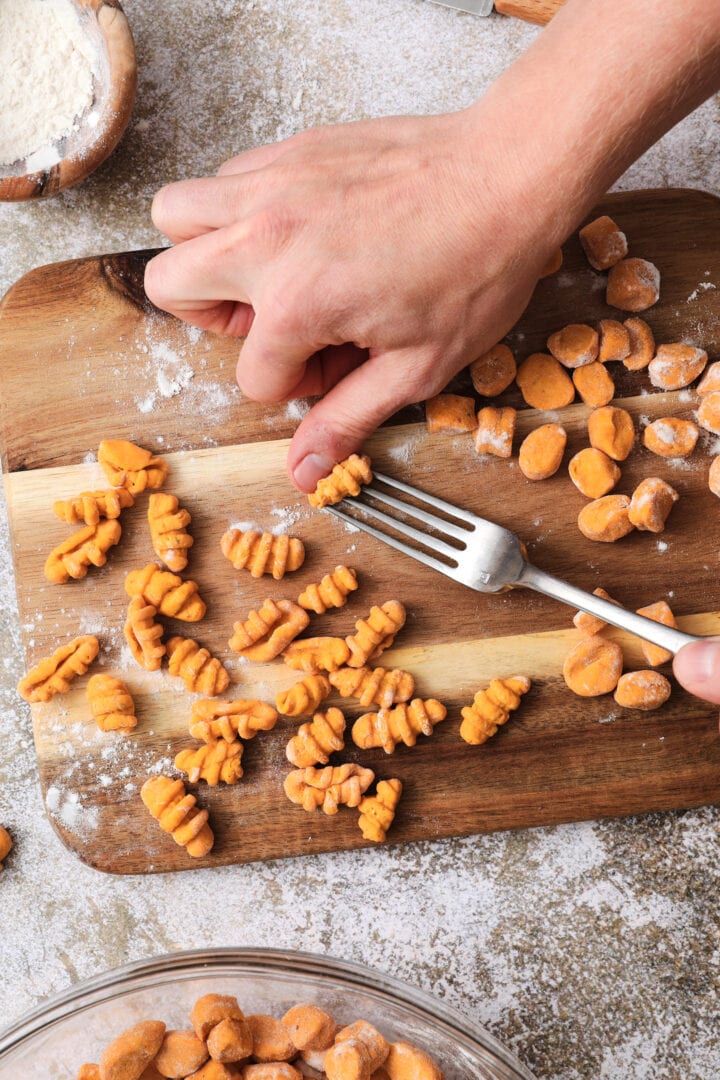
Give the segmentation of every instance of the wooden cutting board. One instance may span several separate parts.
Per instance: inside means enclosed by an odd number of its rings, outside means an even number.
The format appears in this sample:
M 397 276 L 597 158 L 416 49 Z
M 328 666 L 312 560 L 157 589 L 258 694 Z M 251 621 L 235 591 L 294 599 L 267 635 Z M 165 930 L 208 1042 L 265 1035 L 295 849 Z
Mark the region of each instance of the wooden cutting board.
M 179 869 L 197 865 L 156 826 L 139 800 L 139 787 L 151 772 L 168 770 L 177 751 L 194 743 L 186 732 L 191 698 L 169 674 L 147 674 L 133 665 L 121 636 L 125 613 L 124 574 L 153 558 L 147 534 L 145 496 L 123 516 L 123 538 L 104 568 L 65 586 L 48 585 L 42 574 L 46 553 L 72 531 L 52 515 L 51 502 L 106 483 L 92 456 L 102 437 L 129 438 L 168 456 L 168 487 L 193 514 L 190 570 L 208 604 L 208 617 L 194 628 L 167 622 L 173 633 L 189 631 L 229 664 L 237 695 L 272 700 L 297 677 L 279 662 L 261 667 L 238 663 L 226 646 L 234 622 L 269 595 L 290 598 L 341 561 L 358 569 L 361 585 L 346 608 L 312 620 L 312 632 L 346 634 L 371 605 L 396 597 L 406 604 L 410 618 L 395 647 L 383 660 L 414 672 L 421 695 L 439 697 L 448 704 L 448 719 L 413 749 L 400 747 L 393 756 L 349 748 L 342 758 L 372 766 L 378 778 L 401 777 L 405 790 L 391 838 L 406 841 L 706 804 L 720 799 L 720 747 L 716 709 L 675 688 L 669 704 L 654 714 L 619 709 L 611 697 L 587 700 L 574 697 L 561 680 L 562 658 L 577 639 L 568 609 L 525 591 L 496 596 L 474 594 L 310 508 L 285 477 L 285 451 L 300 411 L 297 406 L 265 407 L 242 400 L 232 384 L 237 342 L 201 336 L 151 309 L 141 293 L 142 270 L 149 253 L 129 253 L 41 267 L 14 285 L 0 306 L 0 348 L 3 359 L 1 435 L 20 613 L 29 665 L 79 633 L 97 632 L 103 645 L 97 669 L 122 674 L 136 697 L 140 725 L 130 737 L 104 733 L 88 717 L 84 678 L 64 697 L 32 709 L 43 794 L 53 826 L 83 860 L 102 870 L 125 873 Z M 628 492 L 647 474 L 666 477 L 682 495 L 662 536 L 636 533 L 614 545 L 593 544 L 580 536 L 575 519 L 585 501 L 562 470 L 548 482 L 530 483 L 513 462 L 476 456 L 470 436 L 427 436 L 420 408 L 405 411 L 367 446 L 378 467 L 507 525 L 523 536 L 537 565 L 589 589 L 601 585 L 630 608 L 667 597 L 685 630 L 720 633 L 717 526 L 720 504 L 706 487 L 713 439 L 705 437 L 688 463 L 665 462 L 639 447 L 624 466 L 619 491 Z M 663 278 L 661 303 L 646 315 L 659 341 L 692 340 L 720 356 L 720 202 L 692 191 L 655 191 L 609 196 L 598 210 L 611 213 L 630 236 L 631 252 L 656 261 Z M 309 815 L 285 800 L 285 745 L 297 723 L 282 718 L 274 730 L 247 743 L 244 778 L 236 788 L 193 789 L 210 812 L 217 842 L 204 864 L 239 862 L 363 846 L 355 811 Z M 616 315 L 604 305 L 603 277 L 590 270 L 575 239 L 568 242 L 561 273 L 540 283 L 527 313 L 508 339 L 520 356 L 542 348 L 549 333 L 567 323 Z M 308 556 L 303 568 L 278 584 L 234 571 L 221 554 L 218 540 L 229 524 L 242 522 L 289 531 L 305 540 Z M 534 687 L 510 722 L 485 747 L 469 747 L 458 738 L 459 710 L 492 676 L 530 675 Z M 693 416 L 693 394 L 653 392 L 645 373 L 631 374 L 615 363 L 618 396 L 641 425 L 661 415 Z M 578 402 L 560 414 L 569 436 L 567 458 L 586 444 L 587 407 Z M 524 407 L 513 389 L 502 400 L 521 407 L 516 442 L 548 417 Z M 637 640 L 612 632 L 624 644 L 627 668 L 643 666 Z M 452 389 L 469 390 L 463 374 Z

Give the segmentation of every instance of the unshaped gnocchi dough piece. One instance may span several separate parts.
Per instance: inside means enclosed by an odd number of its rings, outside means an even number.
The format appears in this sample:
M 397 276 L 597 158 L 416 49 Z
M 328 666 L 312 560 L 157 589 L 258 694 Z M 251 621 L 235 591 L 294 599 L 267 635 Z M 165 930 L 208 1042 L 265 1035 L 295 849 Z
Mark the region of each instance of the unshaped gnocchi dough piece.
M 4 827 L 0 826 L 0 870 L 3 870 L 3 863 L 7 856 L 13 848 L 12 840 L 8 832 Z
M 578 514 L 578 526 L 585 537 L 596 542 L 614 542 L 629 534 L 634 528 L 629 518 L 630 499 L 624 495 L 606 495 L 587 504 Z
M 475 434 L 475 449 L 480 454 L 489 454 L 503 458 L 509 458 L 512 453 L 512 445 L 515 427 L 517 412 L 513 407 L 506 407 L 498 408 L 491 406 L 487 406 L 479 410 L 477 417 L 477 428 Z
M 652 670 L 640 670 L 627 673 L 621 676 L 614 694 L 614 699 L 620 707 L 649 711 L 659 708 L 667 701 L 671 693 L 671 685 L 668 679 L 659 672 Z
M 593 635 L 578 643 L 566 657 L 563 668 L 563 676 L 568 687 L 576 694 L 583 697 L 593 697 L 612 692 L 616 687 L 622 672 L 623 656 L 621 647 L 616 643 Z
M 615 461 L 624 461 L 629 455 L 635 442 L 635 432 L 634 425 L 631 415 L 624 409 L 608 405 L 593 410 L 587 420 L 589 440 L 593 448 L 601 450 Z
M 582 450 L 573 456 L 568 465 L 568 471 L 571 479 L 580 492 L 588 498 L 597 499 L 609 493 L 621 478 L 621 471 L 619 467 L 604 451 L 590 447 Z
M 695 448 L 699 435 L 699 428 L 691 421 L 670 417 L 663 417 L 656 420 L 646 426 L 643 433 L 643 442 L 647 449 L 660 456 L 667 458 L 684 457 L 689 455 Z
M 214 1025 L 207 1036 L 207 1048 L 213 1060 L 226 1064 L 240 1062 L 249 1057 L 252 1052 L 252 1034 L 245 1018 L 224 1018 Z
M 598 360 L 603 364 L 613 361 L 624 361 L 629 355 L 631 350 L 630 335 L 628 329 L 623 323 L 610 319 L 605 319 L 600 321 L 598 325 L 599 341 Z
M 199 1069 L 208 1058 L 208 1053 L 205 1043 L 191 1030 L 170 1030 L 165 1033 L 162 1044 L 153 1064 L 159 1074 L 171 1080 L 181 1080 Z
M 67 692 L 71 682 L 76 676 L 85 674 L 89 666 L 99 653 L 99 641 L 94 635 L 85 635 L 57 648 L 50 657 L 44 658 L 21 679 L 17 687 L 19 694 L 28 702 L 47 702 L 57 694 Z
M 636 529 L 660 534 L 664 529 L 667 518 L 674 504 L 679 498 L 677 491 L 663 479 L 656 477 L 650 477 L 643 480 L 633 492 L 628 513 L 629 520 Z
M 246 1020 L 252 1036 L 252 1057 L 258 1062 L 269 1062 L 274 1063 L 292 1060 L 297 1054 L 297 1050 L 290 1036 L 287 1026 L 281 1021 L 269 1015 L 261 1014 L 247 1015 Z
M 470 364 L 469 369 L 471 380 L 477 393 L 484 397 L 493 397 L 498 395 L 509 386 L 515 377 L 517 370 L 515 359 L 512 352 L 508 346 L 503 344 L 497 344 Z
M 660 272 L 654 264 L 641 258 L 626 258 L 612 266 L 609 272 L 606 293 L 607 304 L 628 312 L 642 312 L 657 303 L 660 295 Z
M 609 403 L 615 395 L 615 384 L 603 362 L 597 361 L 573 371 L 572 378 L 573 383 L 584 403 L 595 408 L 601 407 Z
M 683 343 L 671 343 L 658 346 L 656 354 L 648 366 L 650 381 L 653 386 L 666 390 L 674 390 L 681 389 L 689 385 L 701 374 L 707 364 L 708 356 L 706 350 Z
M 337 1025 L 333 1017 L 325 1011 L 313 1004 L 300 1003 L 294 1006 L 283 1015 L 282 1022 L 287 1029 L 294 1045 L 298 1051 L 315 1051 L 322 1052 L 328 1049 L 334 1041 Z
M 713 460 L 710 466 L 708 476 L 708 485 L 711 492 L 720 498 L 720 456 L 716 456 Z
M 101 1080 L 139 1080 L 144 1069 L 153 1061 L 160 1049 L 165 1033 L 165 1024 L 159 1021 L 143 1021 L 124 1031 L 104 1049 L 99 1065 Z
M 709 393 L 720 390 L 720 361 L 715 361 L 707 366 L 700 381 L 695 389 L 698 395 L 703 396 Z
M 551 354 L 535 353 L 527 357 L 520 365 L 517 372 L 516 381 L 524 400 L 529 406 L 542 410 L 552 410 L 561 408 L 572 403 L 575 396 L 575 388 L 571 378 L 561 364 Z
M 677 628 L 677 623 L 670 607 L 666 601 L 659 601 L 636 610 L 638 614 L 667 626 Z M 645 640 L 641 639 L 641 647 L 647 663 L 652 667 L 656 667 L 672 659 L 672 652 Z
M 565 367 L 573 369 L 581 367 L 591 363 L 597 359 L 599 348 L 599 336 L 597 331 L 591 326 L 584 324 L 569 324 L 549 337 L 547 344 L 549 352 Z
M 366 1021 L 360 1020 L 338 1031 L 334 1045 L 328 1051 L 324 1060 L 324 1067 L 328 1080 L 371 1080 L 372 1074 L 384 1064 L 389 1052 L 389 1045 L 381 1033 Z
M 652 330 L 646 322 L 638 317 L 632 317 L 625 320 L 623 324 L 628 333 L 630 342 L 630 352 L 623 360 L 624 366 L 629 370 L 641 370 L 647 367 L 655 354 L 655 340 Z
M 592 636 L 598 633 L 606 627 L 609 623 L 599 617 L 586 612 L 578 611 L 573 618 L 573 622 L 576 628 L 582 632 L 585 636 Z M 593 590 L 593 595 L 601 598 L 621 608 L 622 606 L 619 601 L 615 600 L 607 591 L 600 587 Z
M 442 393 L 426 400 L 425 405 L 426 422 L 428 433 L 447 432 L 458 433 L 474 431 L 477 425 L 475 410 L 475 402 L 473 398 L 449 393 Z
M 242 1080 L 303 1080 L 303 1076 L 298 1069 L 288 1062 L 276 1062 L 274 1063 L 266 1063 L 248 1064 L 243 1067 Z
M 389 1055 L 383 1064 L 389 1080 L 444 1080 L 442 1071 L 426 1052 L 406 1042 L 390 1043 Z
M 544 480 L 555 474 L 560 466 L 567 442 L 567 433 L 560 424 L 550 423 L 540 426 L 528 434 L 521 444 L 519 452 L 519 466 L 526 478 L 533 481 Z
M 602 215 L 585 225 L 579 232 L 579 239 L 589 263 L 595 270 L 602 271 L 607 270 L 626 257 L 628 250 L 627 237 L 609 215 Z
M 698 409 L 697 416 L 699 425 L 706 430 L 716 435 L 720 435 L 720 391 L 712 391 L 705 394 L 702 398 Z
M 191 1009 L 190 1020 L 192 1027 L 199 1039 L 206 1041 L 213 1027 L 225 1019 L 245 1020 L 245 1016 L 234 996 L 209 993 L 197 999 Z

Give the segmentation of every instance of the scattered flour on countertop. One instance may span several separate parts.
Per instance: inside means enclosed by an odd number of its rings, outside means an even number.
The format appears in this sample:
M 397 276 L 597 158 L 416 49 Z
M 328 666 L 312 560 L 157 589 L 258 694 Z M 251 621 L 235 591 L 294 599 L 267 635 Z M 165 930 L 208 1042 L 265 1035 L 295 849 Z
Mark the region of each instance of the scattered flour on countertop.
M 68 0 L 3 0 L 0 4 L 0 114 L 2 121 L 0 132 L 0 162 L 8 164 L 25 159 L 28 169 L 48 168 L 59 160 L 61 156 L 55 144 L 76 129 L 78 119 L 93 103 L 93 74 L 98 60 L 91 40 L 83 28 L 73 4 Z
M 716 290 L 716 285 L 711 282 L 705 281 L 704 282 L 700 282 L 687 298 L 687 302 L 689 303 L 697 300 L 701 293 L 710 290 Z

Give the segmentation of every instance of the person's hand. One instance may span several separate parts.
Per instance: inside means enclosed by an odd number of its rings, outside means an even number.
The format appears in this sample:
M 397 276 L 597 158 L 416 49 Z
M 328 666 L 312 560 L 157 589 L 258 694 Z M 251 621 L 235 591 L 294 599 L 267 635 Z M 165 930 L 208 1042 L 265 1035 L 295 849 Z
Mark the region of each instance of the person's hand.
M 676 678 L 686 690 L 698 697 L 720 705 L 720 638 L 709 638 L 702 641 L 692 643 L 683 647 L 676 655 L 673 662 L 673 671 Z
M 456 372 L 498 341 L 522 313 L 542 267 L 559 239 L 549 236 L 539 208 L 527 204 L 519 165 L 502 148 L 502 140 L 473 110 L 436 117 L 399 117 L 313 130 L 242 154 L 223 165 L 217 177 L 175 183 L 159 191 L 153 205 L 153 222 L 176 244 L 147 264 L 146 291 L 155 304 L 207 330 L 245 336 L 236 373 L 241 390 L 256 401 L 276 402 L 295 397 L 324 395 L 299 426 L 289 453 L 290 474 L 299 488 L 308 491 L 396 409 L 438 393 Z

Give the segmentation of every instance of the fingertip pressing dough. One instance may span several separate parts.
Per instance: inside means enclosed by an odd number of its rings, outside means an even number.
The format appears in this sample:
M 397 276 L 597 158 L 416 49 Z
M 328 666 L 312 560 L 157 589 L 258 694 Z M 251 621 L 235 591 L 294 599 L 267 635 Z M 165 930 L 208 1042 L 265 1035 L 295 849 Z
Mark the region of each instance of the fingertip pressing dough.
M 656 533 L 664 531 L 666 520 L 673 506 L 679 499 L 679 494 L 674 488 L 661 478 L 655 477 L 647 477 L 637 486 L 632 495 L 628 515 L 630 521 L 636 529 Z
M 571 480 L 582 494 L 591 499 L 597 499 L 609 493 L 615 487 L 621 476 L 621 471 L 618 465 L 603 451 L 589 446 L 575 454 L 568 464 L 568 470 Z
M 558 409 L 572 403 L 575 396 L 575 389 L 571 377 L 559 362 L 551 354 L 535 353 L 527 357 L 520 365 L 517 372 L 516 381 L 525 402 L 530 406 L 544 411 Z
M 534 481 L 547 479 L 556 473 L 560 466 L 567 442 L 567 433 L 560 424 L 550 423 L 540 426 L 528 434 L 520 446 L 518 462 L 521 470 L 527 479 Z
M 152 493 L 149 498 L 147 515 L 153 549 L 162 562 L 173 572 L 179 572 L 187 566 L 189 549 L 194 543 L 193 537 L 187 532 L 187 527 L 191 522 L 191 516 L 187 509 L 180 507 L 177 499 L 174 495 L 163 493 Z
M 563 667 L 563 676 L 567 686 L 576 694 L 583 697 L 593 697 L 612 692 L 617 685 L 622 672 L 623 656 L 621 647 L 614 642 L 595 635 L 584 639 L 575 646 L 566 657 Z
M 604 214 L 590 222 L 579 231 L 579 239 L 589 263 L 595 270 L 602 271 L 609 269 L 627 256 L 628 250 L 628 245 L 626 236 L 612 218 Z
M 668 679 L 659 672 L 652 670 L 639 670 L 622 675 L 615 690 L 614 699 L 620 707 L 649 711 L 659 708 L 667 701 L 671 694 L 671 685 Z
M 592 410 L 587 422 L 589 439 L 592 447 L 602 451 L 615 461 L 624 461 L 629 455 L 635 443 L 635 431 L 632 416 L 623 408 L 608 405 Z
M 371 469 L 371 462 L 369 456 L 353 454 L 348 458 L 335 465 L 331 473 L 326 477 L 320 480 L 314 493 L 308 494 L 308 500 L 313 508 L 319 508 L 339 502 L 347 496 L 357 496 L 360 492 L 362 485 L 371 483 L 373 476 Z
M 456 433 L 470 432 L 475 430 L 477 423 L 475 412 L 475 402 L 473 398 L 449 393 L 442 393 L 426 400 L 425 405 L 426 426 L 429 433 L 447 432 Z
M 104 731 L 118 730 L 127 732 L 133 730 L 137 724 L 134 701 L 126 685 L 121 679 L 105 673 L 92 675 L 87 684 L 87 697 L 91 713 L 99 728 Z
M 163 485 L 167 476 L 168 468 L 164 459 L 154 457 L 151 452 L 127 440 L 102 440 L 98 450 L 98 461 L 113 487 L 125 487 L 134 495 L 148 489 L 157 489 Z
M 496 733 L 499 727 L 507 722 L 511 712 L 518 708 L 522 698 L 530 689 L 531 680 L 524 676 L 515 676 L 507 679 L 493 679 L 487 688 L 476 693 L 472 705 L 460 710 L 463 718 L 460 730 L 461 739 L 472 745 L 481 745 Z
M 19 694 L 28 702 L 47 702 L 56 695 L 67 692 L 73 679 L 80 675 L 84 675 L 99 651 L 99 641 L 94 635 L 83 635 L 59 647 L 48 657 L 43 659 L 20 680 L 17 687 Z
M 547 343 L 548 350 L 563 366 L 572 369 L 578 368 L 591 363 L 597 359 L 599 348 L 599 336 L 597 331 L 591 326 L 584 324 L 569 324 L 549 337 Z
M 655 341 L 653 333 L 649 325 L 642 319 L 638 317 L 629 317 L 623 324 L 629 334 L 630 352 L 622 361 L 627 370 L 641 370 L 647 367 L 655 354 Z
M 689 455 L 695 448 L 699 435 L 699 427 L 691 421 L 670 417 L 664 417 L 656 420 L 646 426 L 643 433 L 643 442 L 646 448 L 657 455 L 667 458 L 684 457 Z
M 683 343 L 670 343 L 658 346 L 655 356 L 647 366 L 651 384 L 659 389 L 670 390 L 681 389 L 689 385 L 702 373 L 707 363 L 708 357 L 706 350 Z
M 254 578 L 259 578 L 266 574 L 271 575 L 276 580 L 281 580 L 286 573 L 295 571 L 303 565 L 305 558 L 304 544 L 300 539 L 282 534 L 262 533 L 256 530 L 242 530 L 234 528 L 227 531 L 221 539 L 221 549 L 224 555 L 232 564 L 235 569 L 247 569 Z
M 642 312 L 657 303 L 660 295 L 660 272 L 654 264 L 641 258 L 626 258 L 611 267 L 608 277 L 606 299 L 608 305 L 630 312 Z
M 634 528 L 629 518 L 630 499 L 624 495 L 606 495 L 587 504 L 578 514 L 578 526 L 585 537 L 596 542 L 614 542 L 629 534 Z
M 211 850 L 214 842 L 214 835 L 208 823 L 209 811 L 198 809 L 194 795 L 186 793 L 183 781 L 159 775 L 146 780 L 141 789 L 142 801 L 163 830 L 170 833 L 178 844 L 185 847 L 190 857 L 203 857 Z
M 601 407 L 609 403 L 615 395 L 615 384 L 604 363 L 597 361 L 576 369 L 572 372 L 572 382 L 584 403 L 596 408 Z
M 513 353 L 507 345 L 497 344 L 470 364 L 469 371 L 473 387 L 480 396 L 487 397 L 493 397 L 499 395 L 511 384 L 517 373 L 517 366 Z
M 378 843 L 383 843 L 387 838 L 387 834 L 394 820 L 396 809 L 402 793 L 402 782 L 398 779 L 391 779 L 386 781 L 382 780 L 377 783 L 375 796 L 364 796 L 359 805 L 359 827 L 365 839 Z

